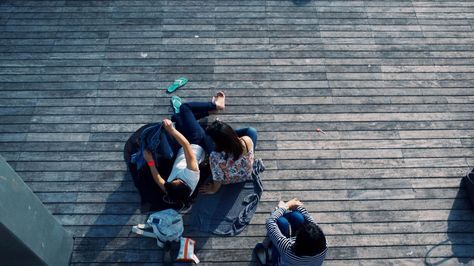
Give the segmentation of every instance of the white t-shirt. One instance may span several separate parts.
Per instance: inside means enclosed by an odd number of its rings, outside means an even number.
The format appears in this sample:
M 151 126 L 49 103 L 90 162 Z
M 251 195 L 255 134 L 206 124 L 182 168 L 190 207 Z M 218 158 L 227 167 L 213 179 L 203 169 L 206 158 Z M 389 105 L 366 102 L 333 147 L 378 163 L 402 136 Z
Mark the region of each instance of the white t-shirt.
M 200 174 L 199 170 L 195 171 L 188 169 L 184 153 L 184 149 L 181 147 L 178 151 L 172 170 L 166 182 L 170 182 L 178 178 L 185 182 L 191 189 L 191 194 L 193 193 L 197 185 L 199 180 Z M 198 164 L 202 162 L 205 157 L 205 153 L 204 149 L 200 146 L 195 144 L 190 144 Z

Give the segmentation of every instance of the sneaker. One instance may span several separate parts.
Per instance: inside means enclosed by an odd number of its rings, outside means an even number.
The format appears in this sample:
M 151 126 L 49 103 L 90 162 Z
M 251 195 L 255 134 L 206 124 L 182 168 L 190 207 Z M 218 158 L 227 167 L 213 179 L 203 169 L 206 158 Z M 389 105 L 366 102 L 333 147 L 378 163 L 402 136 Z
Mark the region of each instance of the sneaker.
M 260 266 L 264 266 L 267 265 L 267 254 L 266 249 L 262 243 L 257 243 L 254 249 L 254 252 L 257 259 L 257 261 Z

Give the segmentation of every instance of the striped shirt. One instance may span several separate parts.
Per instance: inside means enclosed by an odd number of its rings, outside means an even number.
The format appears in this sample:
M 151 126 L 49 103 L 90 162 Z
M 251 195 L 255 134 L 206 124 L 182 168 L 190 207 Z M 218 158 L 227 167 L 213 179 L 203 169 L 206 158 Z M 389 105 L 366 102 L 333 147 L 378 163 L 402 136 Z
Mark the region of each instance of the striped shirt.
M 295 255 L 292 249 L 295 242 L 295 237 L 288 238 L 282 234 L 277 224 L 277 219 L 285 214 L 286 208 L 277 208 L 267 220 L 266 225 L 269 237 L 278 250 L 280 254 L 279 261 L 276 262 L 275 265 L 284 265 L 313 266 L 317 266 L 322 265 L 325 258 L 327 252 L 327 248 L 322 252 L 314 256 L 307 256 L 299 257 Z M 317 224 L 314 220 L 309 214 L 305 208 L 299 205 L 296 209 L 302 213 L 306 221 Z

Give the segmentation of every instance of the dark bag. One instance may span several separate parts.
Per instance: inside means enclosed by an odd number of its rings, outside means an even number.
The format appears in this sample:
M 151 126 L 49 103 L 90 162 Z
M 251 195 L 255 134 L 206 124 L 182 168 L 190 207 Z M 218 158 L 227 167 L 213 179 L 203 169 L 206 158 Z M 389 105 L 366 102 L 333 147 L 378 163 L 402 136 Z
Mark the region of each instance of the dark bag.
M 157 211 L 170 208 L 180 208 L 171 204 L 169 204 L 163 200 L 164 193 L 154 180 L 149 167 L 142 167 L 141 169 L 137 169 L 137 165 L 131 162 L 132 153 L 133 154 L 140 150 L 141 132 L 151 124 L 147 124 L 138 129 L 127 141 L 124 148 L 124 159 L 130 171 L 132 179 L 140 195 L 142 204 L 148 203 L 152 206 L 148 207 L 150 211 Z M 161 176 L 165 177 L 169 176 L 174 160 L 167 160 L 163 157 L 157 155 L 156 162 L 156 167 Z
M 467 175 L 463 177 L 463 183 L 466 188 L 467 193 L 471 203 L 471 206 L 474 210 L 474 169 L 472 169 Z

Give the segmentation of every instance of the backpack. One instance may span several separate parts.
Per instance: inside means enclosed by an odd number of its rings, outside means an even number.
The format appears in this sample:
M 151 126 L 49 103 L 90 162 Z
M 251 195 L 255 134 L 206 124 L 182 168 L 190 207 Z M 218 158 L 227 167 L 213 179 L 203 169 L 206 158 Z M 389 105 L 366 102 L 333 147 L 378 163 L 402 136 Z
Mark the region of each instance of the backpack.
M 139 224 L 132 227 L 132 232 L 143 236 L 148 237 L 156 238 L 158 246 L 162 248 L 165 242 L 179 241 L 182 234 L 184 230 L 182 217 L 176 210 L 172 209 L 168 209 L 160 211 L 151 214 L 148 218 L 145 224 Z

